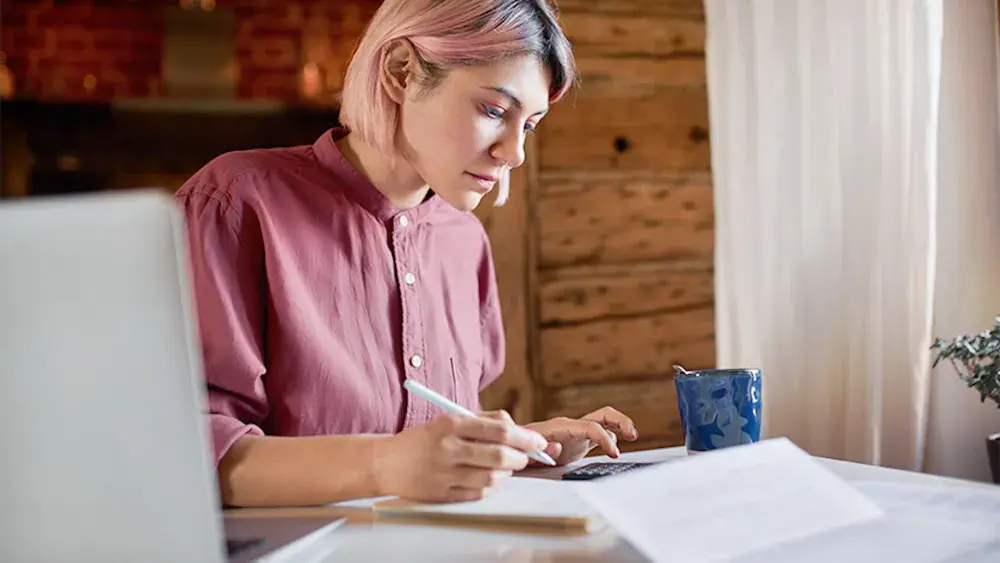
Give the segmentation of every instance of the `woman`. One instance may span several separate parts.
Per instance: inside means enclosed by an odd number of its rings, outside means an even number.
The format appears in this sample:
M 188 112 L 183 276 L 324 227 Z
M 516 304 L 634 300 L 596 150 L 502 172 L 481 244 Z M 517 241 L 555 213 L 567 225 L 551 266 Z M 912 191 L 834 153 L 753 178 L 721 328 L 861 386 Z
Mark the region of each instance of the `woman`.
M 343 129 L 333 129 L 308 146 L 229 153 L 216 158 L 185 183 L 175 196 L 187 218 L 206 370 L 211 425 L 222 498 L 226 505 L 249 506 L 317 504 L 382 495 L 437 501 L 478 499 L 501 479 L 527 466 L 527 449 L 543 449 L 561 464 L 579 459 L 596 446 L 617 457 L 616 432 L 628 440 L 638 437 L 631 419 L 607 407 L 578 420 L 561 418 L 516 427 L 505 413 L 487 413 L 481 418 L 446 416 L 404 390 L 404 378 L 415 379 L 475 411 L 480 390 L 500 375 L 504 362 L 504 336 L 489 243 L 480 222 L 470 212 L 500 179 L 498 201 L 507 199 L 507 172 L 524 162 L 523 140 L 572 84 L 574 72 L 570 47 L 545 0 L 386 0 L 369 25 L 347 72 L 342 103 Z

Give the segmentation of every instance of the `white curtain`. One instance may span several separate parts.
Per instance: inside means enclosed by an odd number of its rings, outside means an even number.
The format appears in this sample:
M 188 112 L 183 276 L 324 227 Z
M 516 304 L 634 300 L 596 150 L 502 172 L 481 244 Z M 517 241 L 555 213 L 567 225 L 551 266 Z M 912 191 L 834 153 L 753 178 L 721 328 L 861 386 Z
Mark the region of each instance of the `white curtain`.
M 996 315 L 1000 314 L 1000 96 L 998 92 L 997 9 L 995 0 L 945 1 L 944 38 L 942 65 L 939 150 L 938 247 L 934 332 L 943 338 L 962 333 L 975 333 L 991 326 Z M 940 365 L 932 375 L 925 470 L 932 473 L 981 480 L 990 480 L 984 440 L 987 435 L 1000 432 L 1000 410 L 993 403 L 981 403 L 977 394 L 958 379 L 950 366 Z
M 749 2 L 706 0 L 708 69 L 716 210 L 716 267 L 718 364 L 722 366 L 761 366 L 765 374 L 765 435 L 785 435 L 817 455 L 982 480 L 989 479 L 984 437 L 1000 430 L 1000 411 L 962 383 L 948 365 L 930 370 L 928 347 L 933 337 L 982 331 L 1000 311 L 1000 98 L 996 0 L 756 0 Z
M 713 178 L 716 197 L 716 250 L 717 346 L 719 367 L 758 366 L 764 371 L 764 434 L 786 436 L 815 455 L 911 469 L 922 468 L 926 446 L 930 376 L 928 349 L 932 341 L 937 232 L 939 91 L 943 20 L 941 0 L 705 0 Z

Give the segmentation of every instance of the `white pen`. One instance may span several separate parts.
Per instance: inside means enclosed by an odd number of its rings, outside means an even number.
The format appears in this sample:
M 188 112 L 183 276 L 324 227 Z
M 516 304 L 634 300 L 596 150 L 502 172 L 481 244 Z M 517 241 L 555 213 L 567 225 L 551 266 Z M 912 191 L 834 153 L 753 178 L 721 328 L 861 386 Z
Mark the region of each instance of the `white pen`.
M 434 405 L 441 408 L 447 412 L 454 414 L 459 414 L 473 417 L 477 417 L 477 415 L 461 406 L 412 379 L 407 378 L 404 383 L 405 388 Z M 555 461 L 545 453 L 541 451 L 530 451 L 526 453 L 528 457 L 541 463 L 552 466 L 556 465 Z

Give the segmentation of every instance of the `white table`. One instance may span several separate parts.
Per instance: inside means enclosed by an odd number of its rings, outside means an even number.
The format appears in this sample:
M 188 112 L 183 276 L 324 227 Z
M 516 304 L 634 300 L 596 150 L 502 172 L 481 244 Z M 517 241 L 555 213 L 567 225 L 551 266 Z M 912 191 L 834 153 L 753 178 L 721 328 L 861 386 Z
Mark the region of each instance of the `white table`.
M 573 563 L 578 562 L 641 563 L 647 560 L 609 528 L 587 536 L 561 537 L 515 533 L 491 532 L 428 525 L 374 524 L 362 517 L 355 518 L 318 542 L 308 553 L 312 555 L 294 561 L 350 562 L 373 563 L 400 561 L 411 563 L 434 562 Z M 821 458 L 822 462 L 848 481 L 881 481 L 938 484 L 967 487 L 996 487 L 986 484 Z M 622 461 L 666 461 L 682 459 L 686 456 L 684 447 L 628 453 L 622 456 Z M 591 457 L 566 468 L 531 470 L 524 472 L 527 477 L 558 478 L 561 473 L 580 464 L 608 460 L 603 457 Z

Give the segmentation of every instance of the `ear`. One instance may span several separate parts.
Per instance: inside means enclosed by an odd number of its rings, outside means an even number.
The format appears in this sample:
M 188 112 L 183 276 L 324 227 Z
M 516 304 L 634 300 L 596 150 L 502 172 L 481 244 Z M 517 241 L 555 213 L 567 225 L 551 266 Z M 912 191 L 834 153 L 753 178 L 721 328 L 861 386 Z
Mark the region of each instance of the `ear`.
M 384 47 L 380 64 L 380 81 L 391 99 L 398 104 L 402 104 L 405 98 L 406 90 L 414 85 L 415 74 L 419 69 L 417 54 L 412 44 L 407 39 L 396 39 Z

